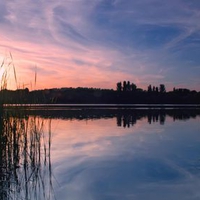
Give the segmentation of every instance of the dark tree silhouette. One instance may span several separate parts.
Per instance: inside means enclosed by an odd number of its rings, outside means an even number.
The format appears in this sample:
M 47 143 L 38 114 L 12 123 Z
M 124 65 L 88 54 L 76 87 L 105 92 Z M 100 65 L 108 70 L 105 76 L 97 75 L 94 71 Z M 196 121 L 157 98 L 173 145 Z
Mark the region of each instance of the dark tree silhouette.
M 185 88 L 177 88 L 171 91 L 167 92 L 164 83 L 157 87 L 150 85 L 147 87 L 147 91 L 138 88 L 135 84 L 128 81 L 125 81 L 116 83 L 116 90 L 109 89 L 89 88 L 56 88 L 40 90 L 30 91 L 26 88 L 27 89 L 9 90 L 0 90 L 0 106 L 4 104 L 2 103 L 9 104 L 50 104 L 54 103 L 61 104 L 127 104 L 189 104 L 200 104 L 200 92 L 194 91 L 196 90 L 191 91 Z M 124 92 L 118 92 L 122 90 Z
M 131 91 L 136 91 L 137 87 L 136 84 L 132 83 L 131 86 Z
M 127 90 L 125 91 L 130 91 L 131 89 L 130 81 L 128 81 L 127 84 Z
M 166 89 L 164 84 L 160 84 L 159 90 L 161 94 L 162 93 L 166 92 Z
M 123 83 L 123 91 L 126 92 L 127 90 L 127 84 L 125 80 Z
M 122 91 L 127 92 L 132 91 L 136 91 L 137 87 L 136 84 L 132 83 L 129 81 L 123 81 L 123 87 L 120 81 L 119 83 L 118 81 L 117 86 L 117 91 Z
M 155 89 L 158 94 L 158 92 L 159 90 L 157 86 Z
M 121 93 L 122 89 L 122 84 L 123 83 L 119 82 L 117 84 L 117 91 L 120 91 Z
M 152 92 L 152 87 L 153 86 L 149 85 L 147 90 L 148 92 Z

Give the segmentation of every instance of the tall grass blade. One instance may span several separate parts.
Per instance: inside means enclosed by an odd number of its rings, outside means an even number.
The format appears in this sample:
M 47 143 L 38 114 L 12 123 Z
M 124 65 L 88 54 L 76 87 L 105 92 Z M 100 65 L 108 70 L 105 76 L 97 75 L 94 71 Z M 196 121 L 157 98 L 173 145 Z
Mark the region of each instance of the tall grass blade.
M 0 67 L 1 69 L 3 67 L 5 63 L 5 59 L 3 59 L 3 60 Z
M 14 111 L 15 112 L 4 112 L 0 119 L 0 189 L 0 200 L 21 199 L 27 200 L 36 199 L 50 200 L 55 198 L 52 196 L 53 188 L 51 178 L 52 174 L 51 169 L 50 151 L 51 145 L 51 129 L 46 134 L 44 131 L 44 122 L 41 118 L 34 116 L 30 116 L 25 113 L 18 112 Z M 45 150 L 49 152 L 49 154 L 44 154 Z M 44 135 L 48 134 L 48 137 L 45 137 Z M 44 140 L 48 138 L 49 142 Z M 47 128 L 51 128 L 50 124 Z M 43 163 L 45 159 L 47 163 Z
M 13 59 L 11 52 L 10 53 L 11 63 L 12 63 L 14 75 L 16 86 L 18 89 L 17 82 L 17 78 L 16 71 Z
M 37 66 L 35 66 L 35 77 L 34 82 L 36 88 L 37 76 Z

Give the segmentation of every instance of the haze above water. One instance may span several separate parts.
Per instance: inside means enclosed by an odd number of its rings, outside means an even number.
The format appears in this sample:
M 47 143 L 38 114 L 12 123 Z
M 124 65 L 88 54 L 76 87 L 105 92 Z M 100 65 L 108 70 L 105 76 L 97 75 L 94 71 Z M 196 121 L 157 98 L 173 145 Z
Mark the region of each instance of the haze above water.
M 41 158 L 49 160 L 48 164 L 40 165 L 40 169 L 42 173 L 41 179 L 44 184 L 39 186 L 41 194 L 29 194 L 32 199 L 56 199 L 61 200 L 65 199 L 82 200 L 142 200 L 146 199 L 155 200 L 169 200 L 186 199 L 195 200 L 200 198 L 200 122 L 200 110 L 184 110 L 180 109 L 172 110 L 158 110 L 154 109 L 150 110 L 120 109 L 82 109 L 70 110 L 60 111 L 32 111 L 28 116 L 30 123 L 33 118 L 38 120 L 37 123 L 42 120 L 44 135 L 44 144 L 46 141 L 46 151 L 50 150 L 48 155 L 44 158 L 44 152 L 41 150 Z M 37 184 L 29 171 L 32 183 L 21 189 L 21 197 L 28 195 L 27 190 Z M 20 165 L 17 170 L 18 174 L 23 173 L 24 165 Z M 33 169 L 32 174 L 36 173 Z

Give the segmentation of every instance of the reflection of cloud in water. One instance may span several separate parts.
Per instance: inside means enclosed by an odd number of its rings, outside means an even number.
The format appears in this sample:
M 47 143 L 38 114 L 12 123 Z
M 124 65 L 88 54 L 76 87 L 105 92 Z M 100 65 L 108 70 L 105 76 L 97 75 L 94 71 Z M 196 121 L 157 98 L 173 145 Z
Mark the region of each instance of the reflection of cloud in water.
M 53 171 L 61 186 L 58 189 L 58 199 L 63 199 L 67 196 L 70 199 L 76 200 L 89 199 L 102 200 L 135 199 L 140 200 L 147 199 L 171 199 L 197 199 L 200 197 L 199 192 L 200 181 L 199 180 L 199 172 L 194 172 L 191 164 L 198 159 L 200 152 L 197 120 L 193 119 L 186 122 L 179 122 L 173 123 L 167 119 L 165 125 L 161 126 L 159 123 L 155 124 L 148 124 L 145 118 L 139 121 L 130 129 L 126 129 L 116 126 L 116 119 L 101 119 L 99 120 L 77 121 L 59 121 L 58 129 L 59 134 L 53 136 L 53 146 L 52 159 L 54 164 Z
M 84 196 L 85 199 L 122 199 L 131 199 L 134 197 L 137 199 L 160 199 L 164 195 L 162 199 L 172 198 L 175 199 L 179 197 L 181 199 L 192 197 L 188 195 L 188 191 L 196 193 L 198 190 L 197 185 L 199 185 L 199 181 L 193 177 L 178 168 L 176 168 L 161 160 L 156 160 L 143 157 L 144 158 L 138 158 L 131 160 L 104 160 L 103 162 L 98 160 L 88 160 L 81 164 L 80 168 L 71 170 L 74 171 L 66 174 L 67 181 L 67 185 L 61 189 L 61 193 L 70 196 L 70 199 L 80 199 Z M 65 176 L 62 183 L 66 183 Z M 196 183 L 196 186 L 193 184 Z

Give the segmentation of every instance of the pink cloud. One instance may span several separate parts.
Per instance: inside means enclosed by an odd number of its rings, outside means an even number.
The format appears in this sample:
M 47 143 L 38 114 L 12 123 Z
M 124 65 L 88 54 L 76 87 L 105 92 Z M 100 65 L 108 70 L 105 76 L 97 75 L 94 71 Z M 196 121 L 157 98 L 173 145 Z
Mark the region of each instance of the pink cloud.
M 37 88 L 64 87 L 81 87 L 79 86 L 88 87 L 115 88 L 115 83 L 120 80 L 123 80 L 131 76 L 127 74 L 119 71 L 114 71 L 108 68 L 118 56 L 118 53 L 107 50 L 106 48 L 104 52 L 97 50 L 89 50 L 83 54 L 80 52 L 75 52 L 55 45 L 49 44 L 44 44 L 42 45 L 24 41 L 16 41 L 5 39 L 1 44 L 0 50 L 2 57 L 5 56 L 5 49 L 7 49 L 7 54 L 11 53 L 13 57 L 13 63 L 15 66 L 19 83 L 20 86 L 25 85 L 31 89 L 31 85 L 33 85 L 34 81 L 34 75 L 36 69 L 37 77 Z M 12 74 L 11 76 L 10 87 L 15 87 L 15 84 L 12 83 L 14 78 Z M 84 64 L 79 64 L 74 61 L 79 60 Z
M 55 1 L 29 1 L 21 0 L 20 3 L 15 0 L 1 3 L 4 7 L 5 13 L 0 15 L 0 22 L 1 26 L 0 35 L 1 40 L 0 47 L 0 56 L 2 58 L 11 52 L 13 56 L 18 78 L 18 85 L 25 85 L 31 89 L 58 87 L 88 87 L 115 88 L 116 82 L 126 80 L 136 83 L 139 87 L 146 88 L 148 84 L 157 84 L 166 79 L 167 74 L 167 70 L 160 70 L 160 67 L 167 69 L 174 68 L 173 64 L 169 67 L 165 62 L 169 56 L 167 50 L 178 43 L 190 34 L 190 27 L 194 24 L 187 20 L 186 36 L 183 33 L 166 44 L 165 48 L 157 50 L 150 49 L 140 50 L 131 43 L 122 44 L 120 37 L 126 37 L 126 30 L 122 30 L 125 34 L 119 37 L 116 33 L 120 27 L 115 27 L 116 24 L 121 24 L 126 21 L 129 26 L 134 28 L 134 23 L 159 25 L 174 22 L 174 19 L 166 17 L 162 18 L 149 18 L 148 12 L 141 16 L 139 11 L 128 13 L 129 7 L 123 11 L 116 2 L 115 5 L 115 11 L 106 12 L 103 7 L 99 7 L 102 1 L 94 1 L 89 4 L 85 1 L 65 1 L 61 0 Z M 107 27 L 97 23 L 92 16 L 108 19 Z M 15 88 L 13 73 L 10 69 L 9 88 Z M 37 73 L 37 84 L 33 88 L 35 69 Z M 178 24 L 184 24 L 182 18 L 176 18 Z M 135 13 L 140 14 L 133 20 L 130 16 Z M 168 82 L 174 82 L 169 78 Z M 117 37 L 112 42 L 112 38 Z M 197 86 L 200 81 L 196 81 Z M 163 9 L 167 8 L 164 5 Z M 154 17 L 156 17 L 157 11 Z

